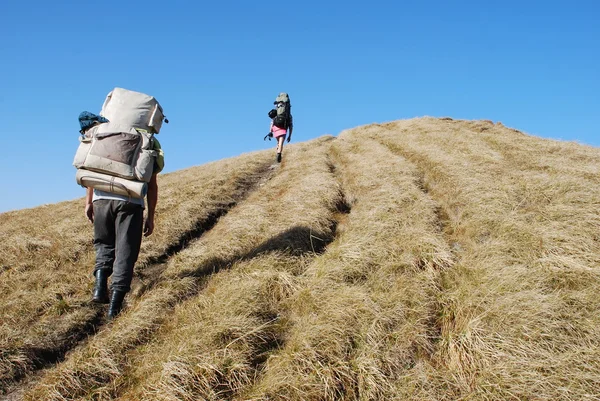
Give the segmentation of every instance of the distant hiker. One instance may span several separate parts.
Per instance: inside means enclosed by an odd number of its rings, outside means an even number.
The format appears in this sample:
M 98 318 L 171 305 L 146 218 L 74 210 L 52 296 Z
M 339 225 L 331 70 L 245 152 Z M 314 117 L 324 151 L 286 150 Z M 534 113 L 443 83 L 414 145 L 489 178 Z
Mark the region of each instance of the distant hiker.
M 109 303 L 108 318 L 113 319 L 122 309 L 124 297 L 130 290 L 134 269 L 140 250 L 142 237 L 152 235 L 155 225 L 154 219 L 158 196 L 157 174 L 164 168 L 164 156 L 158 140 L 154 137 L 160 130 L 163 121 L 168 122 L 164 117 L 160 104 L 151 96 L 116 87 L 106 98 L 99 117 L 85 111 L 79 116 L 82 136 L 73 165 L 78 169 L 76 177 L 78 184 L 86 187 L 85 214 L 94 226 L 94 243 L 96 254 L 94 270 L 95 282 L 92 301 L 98 303 Z M 143 217 L 145 206 L 144 198 L 147 198 L 147 215 L 144 223 Z M 111 275 L 112 294 L 109 298 L 108 279 Z
M 272 135 L 277 141 L 277 146 L 276 150 L 277 156 L 277 162 L 281 162 L 284 141 L 287 134 L 287 142 L 289 143 L 291 139 L 293 130 L 293 118 L 291 112 L 291 103 L 288 94 L 281 92 L 274 102 L 275 108 L 269 111 L 268 115 L 272 120 L 271 122 L 269 135 Z M 289 135 L 286 133 L 289 129 Z

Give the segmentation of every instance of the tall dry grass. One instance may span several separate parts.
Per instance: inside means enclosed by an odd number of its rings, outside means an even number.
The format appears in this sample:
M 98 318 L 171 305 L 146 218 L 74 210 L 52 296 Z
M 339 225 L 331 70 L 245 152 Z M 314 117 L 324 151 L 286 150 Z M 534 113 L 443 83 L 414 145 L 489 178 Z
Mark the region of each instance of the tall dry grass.
M 61 366 L 47 374 L 39 384 L 26 395 L 24 399 L 37 399 L 58 400 L 89 396 L 108 400 L 114 396 L 115 383 L 127 368 L 127 351 L 144 344 L 155 336 L 156 331 L 170 315 L 170 310 L 184 299 L 195 294 L 211 273 L 228 267 L 237 261 L 247 259 L 271 250 L 291 251 L 298 250 L 306 252 L 318 245 L 318 240 L 311 240 L 311 229 L 317 238 L 324 239 L 331 235 L 332 219 L 323 211 L 335 208 L 338 191 L 334 182 L 326 180 L 321 171 L 328 168 L 315 163 L 315 157 L 324 157 L 323 152 L 318 150 L 331 139 L 326 139 L 289 148 L 286 155 L 289 160 L 271 180 L 267 181 L 222 219 L 204 236 L 189 244 L 187 248 L 170 259 L 159 285 L 143 295 L 138 303 L 127 312 L 123 313 L 111 327 L 98 334 L 87 345 L 71 355 Z M 316 173 L 303 175 L 303 181 L 294 177 L 293 171 L 312 171 Z M 311 196 L 312 202 L 300 197 Z M 298 165 L 294 169 L 293 160 L 297 160 Z M 286 169 L 286 164 L 293 164 L 291 169 Z M 312 180 L 312 186 L 306 185 Z
M 432 354 L 435 345 L 431 342 L 436 335 L 436 308 L 439 272 L 452 266 L 452 256 L 443 236 L 436 210 L 437 206 L 419 186 L 418 177 L 410 164 L 375 142 L 364 142 L 350 132 L 344 132 L 332 148 L 336 169 L 351 208 L 339 235 L 323 255 L 314 260 L 302 277 L 302 286 L 288 303 L 289 328 L 284 346 L 269 359 L 259 380 L 238 399 L 269 400 L 345 400 L 392 399 L 396 393 L 391 383 L 416 363 L 419 356 Z
M 0 214 L 0 264 L 2 268 L 0 275 L 0 357 L 0 389 L 32 368 L 40 356 L 36 355 L 35 348 L 50 343 L 50 348 L 54 347 L 53 343 L 72 327 L 77 327 L 77 321 L 94 320 L 95 311 L 77 309 L 77 288 L 90 288 L 87 275 L 91 273 L 79 274 L 82 268 L 93 263 L 89 230 L 81 212 L 82 201 L 73 201 L 39 208 Z
M 207 261 L 228 259 L 236 262 L 212 277 L 199 295 L 177 307 L 173 320 L 162 328 L 152 344 L 134 353 L 130 367 L 132 373 L 127 376 L 138 384 L 123 395 L 122 399 L 152 400 L 232 399 L 251 383 L 262 368 L 262 363 L 274 349 L 279 348 L 286 325 L 283 306 L 298 287 L 297 276 L 302 273 L 315 252 L 333 237 L 338 203 L 342 201 L 339 186 L 329 167 L 327 155 L 331 139 L 310 146 L 292 147 L 286 151 L 286 160 L 281 172 L 219 222 L 212 231 L 172 260 L 166 273 L 177 276 L 195 266 L 201 266 Z
M 159 229 L 144 248 L 137 272 L 138 281 L 124 313 L 108 326 L 94 320 L 101 311 L 84 305 L 91 289 L 91 228 L 84 222 L 79 201 L 0 215 L 0 232 L 7 240 L 0 247 L 1 305 L 2 376 L 5 384 L 33 369 L 36 356 L 29 344 L 101 330 L 72 350 L 58 366 L 44 370 L 37 384 L 23 393 L 26 400 L 467 400 L 600 400 L 600 185 L 600 149 L 577 144 L 540 139 L 491 122 L 424 118 L 361 127 L 287 148 L 282 165 L 271 169 L 273 152 L 262 152 L 162 176 Z M 44 232 L 31 226 L 33 219 L 48 227 Z M 54 274 L 66 283 L 48 281 Z
M 378 128 L 370 137 L 382 142 L 417 165 L 432 196 L 441 204 L 448 216 L 452 242 L 457 250 L 457 266 L 443 276 L 441 335 L 439 348 L 426 376 L 415 375 L 409 380 L 429 397 L 437 399 L 465 399 L 504 400 L 508 399 L 563 400 L 600 399 L 600 300 L 597 295 L 600 288 L 600 193 L 599 180 L 600 150 L 591 147 L 536 138 L 490 122 L 439 121 L 433 118 L 392 123 Z
M 94 253 L 92 243 L 92 227 L 83 215 L 83 199 L 53 205 L 0 214 L 0 263 L 1 269 L 0 294 L 0 389 L 34 369 L 57 359 L 78 341 L 94 331 L 102 321 L 103 309 L 89 303 L 93 281 Z M 159 177 L 160 198 L 157 210 L 157 228 L 154 235 L 144 240 L 137 267 L 138 273 L 170 252 L 175 250 L 192 234 L 216 216 L 225 212 L 244 196 L 243 194 L 270 165 L 271 152 L 262 152 L 208 164 Z

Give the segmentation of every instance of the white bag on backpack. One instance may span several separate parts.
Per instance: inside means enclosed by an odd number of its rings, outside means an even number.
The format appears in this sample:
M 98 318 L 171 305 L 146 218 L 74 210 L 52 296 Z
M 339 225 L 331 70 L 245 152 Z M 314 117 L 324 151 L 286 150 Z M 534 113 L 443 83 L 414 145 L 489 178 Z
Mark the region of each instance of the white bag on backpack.
M 96 189 L 115 194 L 122 195 L 134 198 L 144 198 L 148 189 L 148 184 L 144 182 L 129 180 L 105 174 L 87 170 L 78 169 L 76 175 L 76 182 L 82 186 Z
M 111 122 L 125 126 L 146 130 L 153 133 L 159 133 L 164 119 L 163 109 L 155 98 L 146 94 L 121 88 L 114 88 L 107 96 L 102 107 L 100 115 L 106 118 Z

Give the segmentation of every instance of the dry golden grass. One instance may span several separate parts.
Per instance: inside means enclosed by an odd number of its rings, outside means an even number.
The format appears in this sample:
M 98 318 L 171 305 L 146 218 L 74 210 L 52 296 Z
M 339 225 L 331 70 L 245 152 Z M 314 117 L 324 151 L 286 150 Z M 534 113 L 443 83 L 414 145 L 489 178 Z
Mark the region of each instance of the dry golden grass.
M 405 374 L 405 370 L 414 364 L 420 355 L 428 355 L 433 349 L 432 341 L 436 334 L 435 317 L 439 271 L 452 266 L 452 257 L 441 231 L 435 203 L 418 187 L 419 181 L 411 165 L 374 141 L 365 142 L 349 133 L 343 133 L 332 148 L 339 177 L 352 207 L 340 234 L 323 255 L 315 259 L 303 276 L 303 285 L 289 303 L 290 328 L 283 348 L 269 359 L 260 380 L 245 394 L 252 399 L 279 399 L 316 400 L 391 399 L 394 395 L 393 380 Z
M 219 271 L 200 294 L 177 308 L 174 319 L 157 334 L 155 341 L 132 357 L 133 379 L 139 384 L 125 395 L 124 399 L 170 400 L 179 399 L 228 399 L 251 382 L 268 350 L 278 347 L 285 320 L 280 314 L 281 303 L 286 301 L 297 286 L 295 277 L 303 271 L 315 248 L 320 248 L 334 236 L 334 218 L 341 194 L 334 176 L 330 171 L 327 154 L 330 140 L 326 140 L 288 148 L 285 163 L 281 172 L 220 221 L 211 232 L 173 259 L 166 273 L 170 275 L 188 271 L 193 266 L 202 270 L 214 265 L 214 260 L 237 261 L 225 271 Z
M 48 206 L 0 214 L 0 263 L 1 269 L 0 294 L 0 388 L 49 359 L 58 357 L 78 339 L 93 331 L 100 319 L 101 309 L 89 303 L 93 281 L 91 274 L 94 262 L 92 239 L 92 228 L 83 215 L 83 199 Z M 243 193 L 270 165 L 271 153 L 261 152 L 205 165 L 161 176 L 159 180 L 161 198 L 157 210 L 157 229 L 153 236 L 143 242 L 137 270 L 142 269 L 170 249 L 174 248 L 199 226 L 226 210 L 243 197 Z M 181 179 L 189 183 L 184 188 L 180 186 Z M 173 199 L 177 196 L 178 201 L 174 204 Z
M 600 288 L 600 194 L 599 179 L 600 151 L 596 148 L 535 138 L 486 122 L 440 121 L 433 119 L 393 123 L 379 128 L 371 137 L 379 140 L 417 165 L 431 194 L 443 207 L 449 218 L 449 230 L 458 256 L 456 268 L 447 272 L 443 278 L 441 336 L 435 362 L 429 368 L 425 383 L 417 375 L 410 379 L 429 389 L 427 395 L 439 399 L 470 399 L 503 400 L 507 399 L 566 400 L 600 399 L 600 300 L 597 295 Z
M 295 182 L 289 171 L 284 169 L 273 179 L 279 186 L 266 182 L 226 216 L 222 218 L 214 228 L 183 251 L 171 258 L 158 286 L 144 294 L 139 302 L 130 311 L 125 313 L 109 328 L 96 335 L 92 341 L 69 357 L 60 367 L 46 376 L 39 385 L 26 395 L 25 399 L 66 399 L 91 393 L 98 397 L 109 397 L 113 392 L 113 383 L 127 367 L 126 351 L 148 341 L 169 315 L 173 305 L 195 293 L 202 277 L 235 262 L 274 249 L 311 249 L 310 229 L 314 230 L 318 238 L 326 238 L 332 222 L 331 217 L 319 214 L 320 208 L 335 208 L 338 191 L 334 181 L 316 181 L 312 188 L 306 187 L 305 195 L 314 195 L 312 210 L 297 198 L 301 192 L 291 196 L 281 186 L 290 181 Z M 304 156 L 314 147 L 309 144 L 288 148 L 287 156 L 291 158 L 298 154 L 299 168 L 290 171 L 327 170 L 327 166 L 312 165 L 312 158 Z M 269 216 L 283 213 L 286 209 L 290 212 L 287 225 L 282 219 L 268 220 Z M 253 216 L 260 217 L 260 225 L 249 224 L 247 220 Z M 299 206 L 306 212 L 304 219 L 293 213 Z M 304 181 L 314 179 L 317 174 L 304 174 Z M 326 138 L 315 142 L 316 147 L 331 140 Z M 322 199 L 328 191 L 334 194 Z M 231 235 L 233 233 L 243 234 L 239 238 Z
M 158 231 L 145 243 L 138 267 L 136 287 L 123 314 L 111 324 L 103 326 L 99 310 L 88 305 L 92 265 L 91 228 L 83 218 L 81 200 L 0 215 L 0 346 L 0 382 L 5 385 L 30 372 L 44 355 L 39 348 L 59 353 L 75 347 L 61 363 L 45 370 L 35 385 L 23 392 L 26 400 L 512 400 L 600 400 L 600 203 L 600 149 L 533 137 L 492 122 L 423 118 L 354 128 L 338 135 L 287 147 L 282 164 L 270 169 L 274 152 L 259 152 L 162 176 Z

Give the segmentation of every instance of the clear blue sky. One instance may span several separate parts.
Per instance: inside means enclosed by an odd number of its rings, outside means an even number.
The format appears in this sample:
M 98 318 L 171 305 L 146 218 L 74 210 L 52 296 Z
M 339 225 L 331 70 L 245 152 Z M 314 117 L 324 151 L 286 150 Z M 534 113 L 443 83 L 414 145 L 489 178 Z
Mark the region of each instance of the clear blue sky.
M 161 102 L 171 123 L 164 126 L 159 137 L 166 152 L 166 172 L 273 146 L 274 142 L 262 141 L 269 124 L 267 113 L 280 90 L 290 93 L 295 124 L 293 141 L 303 141 L 359 125 L 427 115 L 471 119 L 491 119 L 538 136 L 576 141 L 600 147 L 600 1 L 420 1 L 222 1 L 107 1 L 99 2 L 6 0 L 0 3 L 0 135 L 2 150 L 0 167 L 4 177 L 0 192 L 0 212 L 76 198 L 85 193 L 75 182 L 75 170 L 71 164 L 78 142 L 78 114 L 84 110 L 98 112 L 107 93 L 116 85 L 154 95 Z

